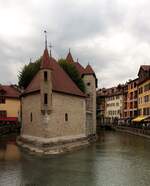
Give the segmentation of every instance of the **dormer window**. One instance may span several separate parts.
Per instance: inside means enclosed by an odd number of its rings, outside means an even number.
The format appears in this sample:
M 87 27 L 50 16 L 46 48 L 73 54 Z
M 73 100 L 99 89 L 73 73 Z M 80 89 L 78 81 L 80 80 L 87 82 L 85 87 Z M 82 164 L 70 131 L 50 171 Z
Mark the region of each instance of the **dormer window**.
M 87 85 L 90 86 L 90 82 L 88 82 Z
M 47 71 L 44 71 L 44 81 L 47 81 L 48 79 L 48 75 Z

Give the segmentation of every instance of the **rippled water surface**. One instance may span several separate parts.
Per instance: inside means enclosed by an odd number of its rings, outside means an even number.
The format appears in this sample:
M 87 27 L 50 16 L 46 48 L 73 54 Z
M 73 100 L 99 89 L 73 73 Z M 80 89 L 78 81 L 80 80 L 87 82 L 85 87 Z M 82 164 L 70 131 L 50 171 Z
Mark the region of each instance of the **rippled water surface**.
M 150 186 L 150 140 L 143 138 L 123 133 L 113 132 L 102 132 L 97 143 L 87 148 L 78 151 L 63 155 L 55 156 L 41 157 L 29 154 L 22 151 L 16 146 L 15 142 L 15 138 L 11 137 L 7 138 L 0 138 L 0 186 L 141 186 Z

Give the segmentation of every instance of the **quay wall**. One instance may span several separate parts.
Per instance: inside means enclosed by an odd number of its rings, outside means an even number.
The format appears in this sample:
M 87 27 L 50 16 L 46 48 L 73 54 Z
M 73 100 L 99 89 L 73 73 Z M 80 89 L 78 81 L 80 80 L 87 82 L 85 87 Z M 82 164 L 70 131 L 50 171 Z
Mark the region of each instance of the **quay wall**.
M 113 128 L 115 129 L 114 130 L 121 132 L 124 132 L 136 135 L 143 137 L 149 138 L 150 140 L 150 129 L 146 129 L 142 128 L 144 129 L 138 128 L 129 127 L 121 126 L 117 126 Z

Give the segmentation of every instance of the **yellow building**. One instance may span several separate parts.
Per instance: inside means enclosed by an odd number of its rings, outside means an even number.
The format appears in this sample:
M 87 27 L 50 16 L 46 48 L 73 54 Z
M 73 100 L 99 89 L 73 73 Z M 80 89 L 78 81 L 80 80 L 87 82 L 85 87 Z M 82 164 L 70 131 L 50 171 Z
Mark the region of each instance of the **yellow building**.
M 150 116 L 150 65 L 145 65 L 141 66 L 138 74 L 139 78 L 138 89 L 138 107 L 139 115 L 142 116 Z
M 138 101 L 138 105 L 139 115 L 145 115 L 143 116 L 150 115 L 150 80 L 146 80 L 146 81 L 140 84 L 139 85 L 139 89 L 138 87 L 139 92 Z
M 19 97 L 20 93 L 15 86 L 11 85 L 0 85 L 0 121 L 17 121 L 15 120 L 19 119 L 20 113 L 20 101 Z

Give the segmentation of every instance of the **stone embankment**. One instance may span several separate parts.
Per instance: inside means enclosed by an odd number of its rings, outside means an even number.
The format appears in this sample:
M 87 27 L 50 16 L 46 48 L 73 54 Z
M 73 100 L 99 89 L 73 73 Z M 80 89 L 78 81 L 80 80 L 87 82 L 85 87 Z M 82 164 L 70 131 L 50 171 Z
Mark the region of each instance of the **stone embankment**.
M 129 127 L 123 126 L 115 126 L 114 128 L 116 131 L 125 132 L 136 135 L 148 138 L 150 139 L 150 129 L 138 128 Z

